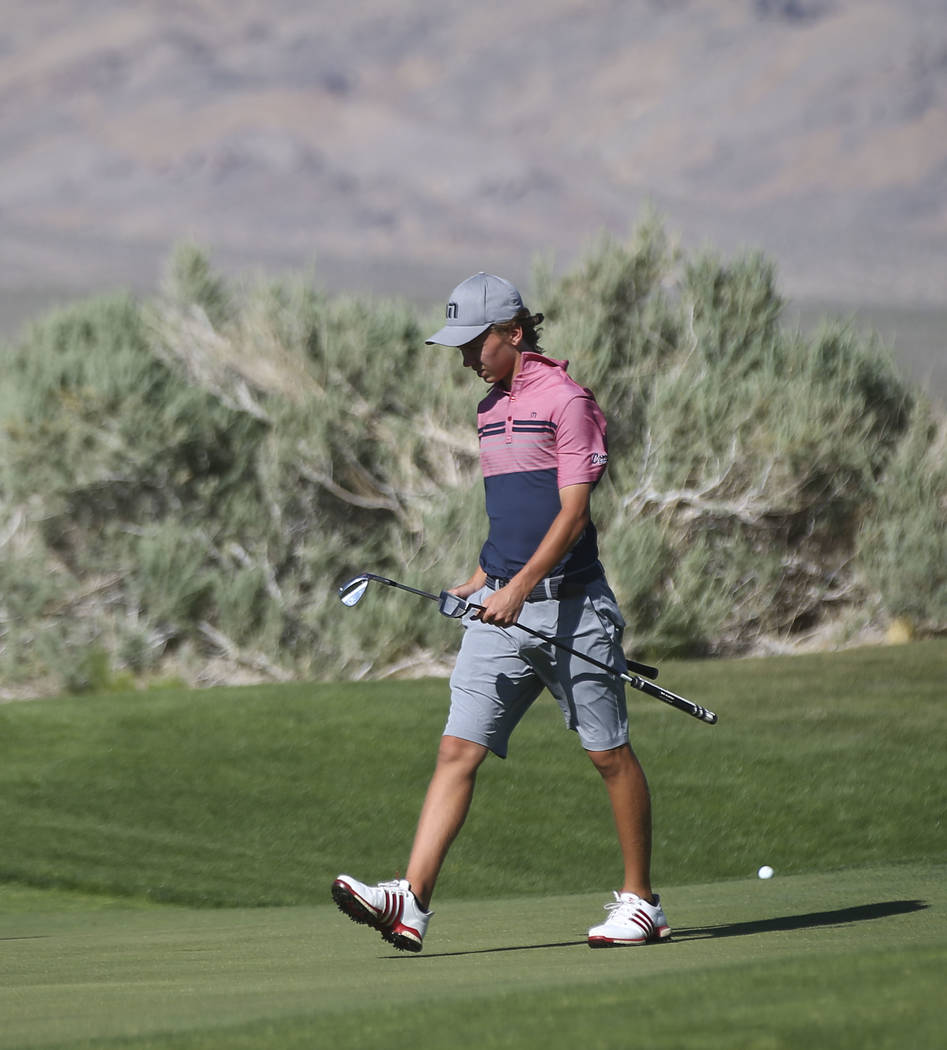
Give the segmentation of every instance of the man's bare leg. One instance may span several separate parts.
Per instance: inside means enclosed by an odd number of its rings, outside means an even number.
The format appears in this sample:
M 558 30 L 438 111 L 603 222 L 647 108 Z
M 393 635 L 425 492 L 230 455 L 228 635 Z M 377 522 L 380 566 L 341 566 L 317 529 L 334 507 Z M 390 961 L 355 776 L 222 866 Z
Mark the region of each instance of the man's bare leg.
M 482 745 L 446 734 L 441 738 L 435 770 L 429 785 L 419 820 L 405 877 L 421 906 L 428 910 L 435 883 L 450 846 L 465 821 L 474 791 L 477 770 L 488 754 L 488 749 Z
M 621 892 L 631 892 L 649 902 L 653 899 L 650 877 L 652 834 L 650 794 L 644 772 L 629 745 L 625 745 L 615 749 L 588 753 L 605 782 L 612 808 L 624 864 L 624 884 Z

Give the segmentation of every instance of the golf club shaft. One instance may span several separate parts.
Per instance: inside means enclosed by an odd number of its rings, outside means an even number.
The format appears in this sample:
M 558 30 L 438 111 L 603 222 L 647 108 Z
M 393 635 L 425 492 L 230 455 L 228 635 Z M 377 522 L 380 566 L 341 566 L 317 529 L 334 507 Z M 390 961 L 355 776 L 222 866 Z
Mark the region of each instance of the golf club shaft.
M 709 724 L 714 724 L 718 721 L 715 713 L 636 674 L 623 673 L 587 654 L 574 649 L 555 639 L 518 623 L 514 626 L 604 670 L 619 677 L 633 687 L 670 705 L 681 711 Z M 633 670 L 643 666 L 626 659 L 627 666 Z M 655 671 L 652 677 L 657 675 L 657 668 L 647 668 L 647 671 Z M 471 603 L 470 608 L 483 608 Z
M 425 591 L 414 588 L 394 580 L 370 573 L 364 573 L 361 577 L 395 588 L 438 602 L 440 597 Z
M 717 715 L 712 711 L 639 676 L 657 677 L 658 669 L 626 659 L 627 668 L 639 674 L 624 673 L 586 654 L 572 648 L 557 640 L 524 625 L 517 623 L 513 625 L 527 633 L 557 647 L 618 677 L 633 687 L 699 720 L 711 725 L 717 723 Z M 432 593 L 417 589 L 378 575 L 367 573 L 362 577 L 438 602 L 440 598 Z M 484 606 L 468 603 L 470 609 L 482 610 Z
M 615 669 L 581 652 L 576 650 L 553 638 L 517 622 L 512 625 L 527 633 L 614 674 L 622 674 Z M 362 575 L 380 583 L 396 588 L 439 602 L 439 596 L 406 585 L 393 580 L 368 573 Z M 654 678 L 658 676 L 658 668 L 625 659 L 629 669 L 647 677 Z M 468 603 L 468 608 L 482 611 L 484 607 L 473 603 Z
M 555 638 L 549 636 L 517 622 L 512 625 L 530 635 L 538 638 L 572 655 L 580 658 L 602 669 L 623 678 L 630 679 L 615 668 L 608 665 L 587 654 L 572 648 Z M 650 677 L 656 677 L 659 669 L 625 659 L 628 667 Z M 481 610 L 485 607 L 470 602 L 469 608 Z

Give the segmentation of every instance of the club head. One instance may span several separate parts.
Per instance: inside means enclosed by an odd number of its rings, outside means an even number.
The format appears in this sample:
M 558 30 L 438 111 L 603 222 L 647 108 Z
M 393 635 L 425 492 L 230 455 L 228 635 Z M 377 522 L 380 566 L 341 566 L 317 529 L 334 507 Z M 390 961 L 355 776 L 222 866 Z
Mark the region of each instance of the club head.
M 339 589 L 339 598 L 343 604 L 349 607 L 354 607 L 361 599 L 365 593 L 370 581 L 367 576 L 357 576 L 343 585 Z
M 439 610 L 441 614 L 451 618 L 461 618 L 467 611 L 469 607 L 469 602 L 445 590 L 440 593 L 439 600 Z

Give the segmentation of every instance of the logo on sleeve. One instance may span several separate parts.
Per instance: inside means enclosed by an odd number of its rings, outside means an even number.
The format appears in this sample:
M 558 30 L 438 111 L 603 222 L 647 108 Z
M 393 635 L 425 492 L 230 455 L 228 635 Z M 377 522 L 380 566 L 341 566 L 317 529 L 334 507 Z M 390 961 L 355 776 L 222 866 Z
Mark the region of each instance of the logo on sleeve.
M 592 465 L 607 465 L 608 461 L 608 453 L 604 452 L 596 452 L 591 454 L 591 461 Z

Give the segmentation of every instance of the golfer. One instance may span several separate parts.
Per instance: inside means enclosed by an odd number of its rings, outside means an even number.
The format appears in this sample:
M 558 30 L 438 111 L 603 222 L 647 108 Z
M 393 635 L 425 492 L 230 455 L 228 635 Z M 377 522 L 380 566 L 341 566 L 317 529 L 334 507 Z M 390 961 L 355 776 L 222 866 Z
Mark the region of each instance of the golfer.
M 430 904 L 441 865 L 469 810 L 479 767 L 490 752 L 505 759 L 510 734 L 544 687 L 549 689 L 603 779 L 612 808 L 624 870 L 624 884 L 606 906 L 607 921 L 587 931 L 591 947 L 640 945 L 669 938 L 671 931 L 650 881 L 651 811 L 647 781 L 628 740 L 624 685 L 617 677 L 511 626 L 518 621 L 620 671 L 626 670 L 621 644 L 624 623 L 599 561 L 596 534 L 590 512 L 590 495 L 607 466 L 606 423 L 592 393 L 569 378 L 567 364 L 542 355 L 537 333 L 543 315 L 528 312 L 517 289 L 503 278 L 480 272 L 456 286 L 447 305 L 445 325 L 425 342 L 459 349 L 463 365 L 473 370 L 490 388 L 478 408 L 478 430 L 489 530 L 474 573 L 450 592 L 484 608 L 463 618 L 464 636 L 451 680 L 451 705 L 404 878 L 372 886 L 342 874 L 333 882 L 332 897 L 347 916 L 376 930 L 398 949 L 419 952 L 431 915 Z

